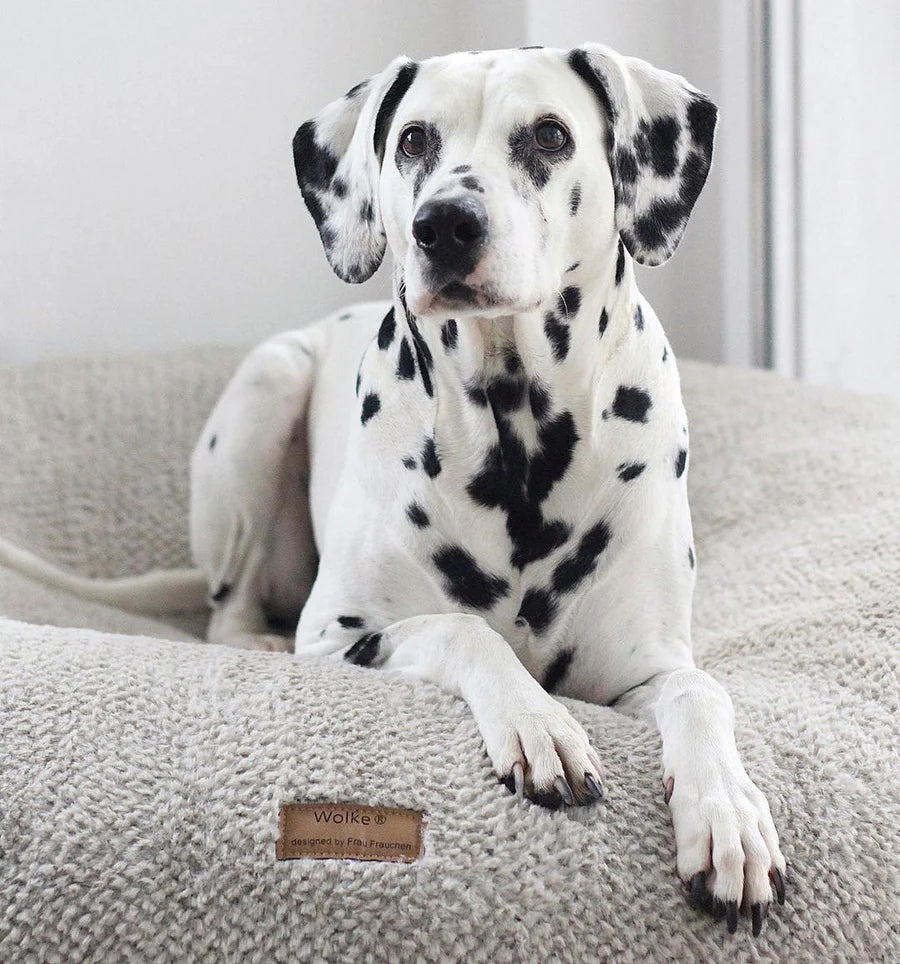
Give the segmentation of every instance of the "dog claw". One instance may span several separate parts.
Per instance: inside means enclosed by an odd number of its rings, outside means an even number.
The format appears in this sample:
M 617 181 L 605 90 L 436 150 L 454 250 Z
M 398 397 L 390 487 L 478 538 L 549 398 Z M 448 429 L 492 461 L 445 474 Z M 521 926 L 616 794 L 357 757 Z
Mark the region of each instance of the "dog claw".
M 775 868 L 771 874 L 775 888 L 778 902 L 781 906 L 785 904 L 785 885 L 783 876 L 781 872 L 778 868 Z
M 752 904 L 751 912 L 752 928 L 752 933 L 754 937 L 758 937 L 762 930 L 763 923 L 765 916 L 765 906 L 761 903 Z
M 565 778 L 561 776 L 554 781 L 554 787 L 557 791 L 567 806 L 573 806 L 575 802 L 572 790 Z
M 518 798 L 522 798 L 524 794 L 524 768 L 522 764 L 517 761 L 513 766 L 512 772 L 514 783 L 515 794 Z
M 737 901 L 729 901 L 726 905 L 727 927 L 728 933 L 733 934 L 737 931 L 739 913 Z
M 674 777 L 670 777 L 664 781 L 664 802 L 668 805 L 674 790 Z
M 691 902 L 694 907 L 701 909 L 705 907 L 707 903 L 706 880 L 706 873 L 702 871 L 696 874 L 691 878 L 690 882 Z
M 591 772 L 585 772 L 585 784 L 591 799 L 598 800 L 602 799 L 604 795 L 603 787 L 597 780 Z

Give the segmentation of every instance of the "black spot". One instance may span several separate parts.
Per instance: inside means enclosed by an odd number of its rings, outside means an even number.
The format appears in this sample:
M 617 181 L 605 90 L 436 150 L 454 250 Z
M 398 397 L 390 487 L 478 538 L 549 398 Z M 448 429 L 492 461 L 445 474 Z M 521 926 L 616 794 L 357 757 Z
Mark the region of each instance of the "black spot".
M 687 116 L 688 124 L 693 141 L 709 155 L 711 155 L 717 114 L 717 107 L 704 96 L 698 94 L 688 107 Z
M 509 347 L 504 352 L 504 366 L 507 372 L 512 375 L 517 373 L 521 370 L 522 366 L 521 360 L 518 354 L 514 348 Z
M 362 91 L 368 86 L 369 82 L 368 80 L 364 80 L 350 89 L 344 96 L 348 99 L 353 99 L 356 95 Z
M 557 564 L 552 577 L 553 589 L 558 593 L 568 592 L 577 587 L 596 567 L 597 560 L 608 544 L 611 534 L 606 522 L 600 521 L 582 537 L 576 550 Z
M 419 528 L 424 528 L 429 526 L 430 522 L 428 515 L 419 503 L 413 502 L 407 507 L 406 514 L 410 521 Z
M 561 150 L 550 153 L 539 149 L 535 146 L 533 132 L 530 126 L 520 125 L 513 130 L 508 139 L 509 161 L 525 173 L 534 186 L 540 189 L 546 185 L 555 166 L 570 159 L 574 153 L 574 143 L 571 138 Z
M 360 638 L 344 655 L 344 659 L 351 663 L 362 666 L 370 665 L 378 654 L 382 637 L 382 633 L 369 633 Z
M 651 406 L 651 399 L 647 391 L 634 387 L 620 386 L 617 391 L 612 408 L 613 415 L 626 420 L 643 423 L 647 422 L 647 413 Z
M 621 238 L 618 243 L 618 252 L 615 275 L 615 281 L 616 285 L 620 284 L 624 273 L 625 261 L 625 249 Z
M 693 548 L 689 546 L 688 549 L 688 558 L 691 569 L 695 568 L 695 557 L 694 553 Z
M 334 194 L 339 198 L 345 197 L 347 192 L 347 184 L 342 178 L 336 177 L 332 180 L 331 187 Z
M 370 224 L 374 221 L 375 216 L 373 203 L 370 199 L 366 199 L 361 203 L 360 210 L 360 219 Z
M 528 498 L 532 501 L 541 501 L 546 498 L 555 482 L 561 478 L 569 466 L 576 443 L 579 439 L 571 412 L 564 411 L 539 426 L 538 437 L 539 448 L 531 459 L 527 484 Z
M 414 459 L 407 456 L 401 460 L 405 468 L 412 470 L 416 468 L 416 463 Z
M 452 169 L 451 173 L 463 173 L 467 172 L 471 170 L 471 166 L 467 164 L 463 164 L 456 167 Z
M 342 628 L 362 628 L 364 624 L 363 618 L 359 616 L 348 616 L 342 615 L 337 617 L 337 621 Z
M 608 321 L 608 314 L 606 308 L 604 307 L 599 318 L 598 327 L 600 337 L 602 337 L 607 329 Z
M 550 397 L 548 389 L 541 383 L 537 381 L 533 381 L 529 387 L 529 401 L 533 417 L 539 421 L 544 419 L 548 411 L 550 402 Z
M 509 593 L 509 584 L 505 579 L 482 570 L 472 556 L 463 548 L 453 545 L 445 545 L 435 551 L 432 558 L 435 565 L 444 577 L 444 590 L 455 601 L 472 608 L 485 610 L 493 607 L 497 601 Z
M 564 649 L 554 658 L 545 671 L 543 682 L 543 687 L 547 692 L 552 693 L 561 682 L 566 675 L 572 662 L 574 653 L 573 649 Z
M 435 439 L 431 437 L 425 440 L 421 457 L 422 466 L 428 476 L 432 478 L 436 477 L 441 471 L 441 463 L 436 448 Z
M 338 321 L 344 321 L 348 320 L 353 317 L 352 312 L 345 312 L 338 317 Z
M 374 127 L 373 142 L 376 154 L 383 150 L 390 124 L 397 107 L 415 79 L 419 65 L 412 61 L 402 67 L 382 100 L 377 113 Z
M 524 379 L 516 377 L 507 377 L 499 376 L 492 379 L 486 387 L 486 394 L 489 402 L 496 412 L 510 412 L 519 409 L 524 401 L 526 385 Z
M 633 185 L 637 179 L 638 173 L 637 163 L 634 153 L 630 150 L 626 148 L 620 148 L 615 152 L 614 165 L 615 173 L 619 181 L 626 187 Z
M 593 67 L 587 54 L 582 50 L 577 49 L 570 52 L 568 60 L 570 67 L 579 75 L 592 90 L 604 109 L 608 122 L 608 138 L 612 138 L 612 132 L 617 119 L 617 111 L 610 98 L 600 74 Z M 614 145 L 608 142 L 606 151 L 611 152 Z
M 687 458 L 687 451 L 683 449 L 680 449 L 675 461 L 675 472 L 676 478 L 680 478 L 683 474 L 685 470 Z
M 668 357 L 668 350 L 667 346 L 664 346 L 662 357 L 662 362 L 666 361 Z
M 570 202 L 569 200 L 570 213 L 573 217 L 577 214 L 581 201 L 581 188 L 580 184 L 575 184 L 570 193 Z
M 581 296 L 580 289 L 575 286 L 569 286 L 562 291 L 558 299 L 557 305 L 557 309 L 560 314 L 566 315 L 570 318 L 577 314 L 581 303 Z
M 634 479 L 641 475 L 646 467 L 645 463 L 622 463 L 617 468 L 618 475 L 621 480 L 626 482 Z
M 213 434 L 210 439 L 209 444 L 209 450 L 211 451 L 215 448 L 217 441 L 217 435 Z
M 211 601 L 216 602 L 220 602 L 225 600 L 232 590 L 232 585 L 223 582 L 212 596 L 211 594 Z
M 461 179 L 462 186 L 468 189 L 481 193 L 485 193 L 483 188 L 478 180 L 474 176 L 468 175 Z
M 393 306 L 385 316 L 381 324 L 378 332 L 377 341 L 379 349 L 386 350 L 392 344 L 396 328 L 396 325 Z
M 570 344 L 570 333 L 567 324 L 558 317 L 553 311 L 545 313 L 544 326 L 544 331 L 551 345 L 554 357 L 558 361 L 565 359 L 568 353 Z
M 523 51 L 528 50 L 540 50 L 544 49 L 544 45 L 530 45 L 526 46 L 520 46 L 518 49 Z
M 580 266 L 580 262 L 575 262 L 566 269 L 566 273 L 570 273 L 574 271 Z
M 634 316 L 635 326 L 638 330 L 644 330 L 644 319 L 641 306 L 638 304 L 636 307 Z
M 680 125 L 674 117 L 661 117 L 653 120 L 646 130 L 651 162 L 655 173 L 660 176 L 670 177 L 675 173 L 677 166 L 677 145 L 680 132 Z
M 361 410 L 361 421 L 364 426 L 380 409 L 380 401 L 379 396 L 375 393 L 370 392 L 366 394 L 363 400 Z
M 447 350 L 457 347 L 458 335 L 457 322 L 452 318 L 443 324 L 441 332 L 441 342 Z
M 361 369 L 359 369 L 357 373 L 355 385 L 355 393 L 358 398 L 359 394 L 361 383 Z
M 412 316 L 407 311 L 407 320 L 411 333 L 424 389 L 429 397 L 433 397 L 433 389 L 430 372 L 433 367 L 433 357 Z
M 482 386 L 475 382 L 468 382 L 465 387 L 465 391 L 467 396 L 471 402 L 480 407 L 487 407 L 488 403 L 488 399 L 486 391 Z
M 571 413 L 565 412 L 540 425 L 538 433 L 538 447 L 533 455 L 529 456 L 524 446 L 492 399 L 500 442 L 490 448 L 480 470 L 467 484 L 467 492 L 476 503 L 488 508 L 501 507 L 507 514 L 506 530 L 512 544 L 510 563 L 521 571 L 529 563 L 545 557 L 567 540 L 571 527 L 561 520 L 545 520 L 540 505 L 568 466 L 577 437 Z M 540 410 L 544 405 L 541 390 L 529 391 L 529 400 Z
M 516 620 L 522 620 L 537 634 L 543 633 L 555 617 L 558 609 L 557 598 L 546 589 L 530 588 L 524 595 Z
M 635 220 L 632 230 L 628 234 L 632 239 L 636 238 L 640 245 L 649 250 L 667 250 L 680 235 L 686 222 L 690 208 L 680 200 L 656 200 L 645 214 Z
M 412 380 L 415 376 L 415 362 L 408 342 L 405 336 L 402 336 L 400 344 L 396 374 L 399 379 Z

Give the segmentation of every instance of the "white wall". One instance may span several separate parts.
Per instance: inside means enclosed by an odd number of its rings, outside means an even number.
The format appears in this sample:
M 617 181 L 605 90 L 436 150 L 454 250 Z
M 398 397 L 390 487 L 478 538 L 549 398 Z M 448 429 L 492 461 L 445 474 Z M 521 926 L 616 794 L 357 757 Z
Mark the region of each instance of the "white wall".
M 897 185 L 900 157 L 900 5 L 893 2 L 859 4 L 844 0 L 800 0 L 799 90 L 800 194 L 799 374 L 809 380 L 900 397 L 900 315 L 896 293 L 900 190 Z
M 252 341 L 347 302 L 388 292 L 387 271 L 360 289 L 343 285 L 330 273 L 294 181 L 290 142 L 298 123 L 401 51 L 420 57 L 456 49 L 503 47 L 529 42 L 567 46 L 594 39 L 684 74 L 723 107 L 714 168 L 681 247 L 667 267 L 641 270 L 641 281 L 680 354 L 748 363 L 760 359 L 753 325 L 758 316 L 748 254 L 750 242 L 749 132 L 746 83 L 746 32 L 738 0 L 563 0 L 431 2 L 398 0 L 289 3 L 285 0 L 164 0 L 122 3 L 111 0 L 4 0 L 0 37 L 0 365 L 57 355 L 130 350 L 209 341 Z

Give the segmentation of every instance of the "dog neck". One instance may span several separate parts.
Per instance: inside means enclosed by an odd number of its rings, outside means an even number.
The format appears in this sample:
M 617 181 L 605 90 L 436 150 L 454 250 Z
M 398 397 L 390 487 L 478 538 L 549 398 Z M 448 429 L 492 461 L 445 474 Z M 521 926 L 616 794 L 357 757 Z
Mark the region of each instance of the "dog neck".
M 439 355 L 453 359 L 449 368 L 471 395 L 500 380 L 527 380 L 551 390 L 555 398 L 586 391 L 596 367 L 603 364 L 635 330 L 644 326 L 632 260 L 617 237 L 603 251 L 570 266 L 563 276 L 562 287 L 552 298 L 534 310 L 495 317 L 465 316 L 457 319 L 454 315 L 415 317 L 407 307 L 403 269 L 395 264 L 393 290 L 395 317 L 405 324 L 421 366 L 430 374 L 429 358 Z M 429 394 L 440 390 L 441 384 L 425 384 Z

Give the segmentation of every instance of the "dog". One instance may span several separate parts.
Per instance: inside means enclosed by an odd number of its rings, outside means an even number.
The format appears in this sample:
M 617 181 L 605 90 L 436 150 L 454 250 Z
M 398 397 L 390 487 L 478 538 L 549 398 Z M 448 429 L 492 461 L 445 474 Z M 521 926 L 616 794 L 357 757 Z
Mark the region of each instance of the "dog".
M 675 251 L 709 172 L 718 109 L 683 78 L 589 43 L 570 51 L 542 48 L 452 54 L 418 63 L 401 56 L 301 125 L 293 141 L 297 180 L 334 272 L 351 284 L 369 279 L 390 247 L 394 260 L 392 302 L 360 305 L 263 343 L 240 365 L 211 414 L 191 458 L 191 548 L 213 607 L 208 639 L 214 642 L 337 658 L 430 681 L 468 702 L 497 776 L 508 789 L 546 807 L 589 805 L 602 797 L 602 764 L 586 733 L 553 694 L 609 705 L 655 724 L 662 738 L 662 786 L 674 826 L 678 869 L 694 904 L 724 918 L 733 933 L 743 909 L 758 935 L 773 897 L 784 904 L 786 867 L 767 800 L 746 773 L 735 744 L 732 701 L 720 684 L 693 664 L 690 622 L 696 563 L 687 490 L 689 435 L 675 360 L 657 316 L 636 288 L 633 264 L 660 265 Z M 125 594 L 166 595 L 173 586 L 137 581 Z M 40 563 L 19 553 L 10 560 L 43 573 Z

